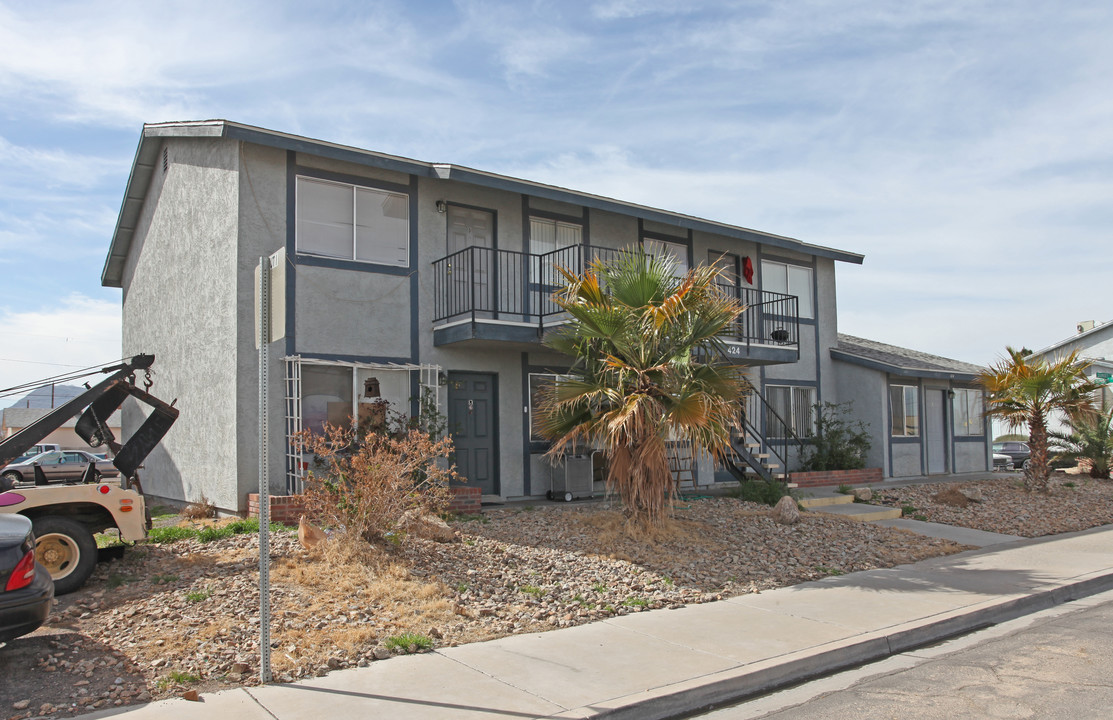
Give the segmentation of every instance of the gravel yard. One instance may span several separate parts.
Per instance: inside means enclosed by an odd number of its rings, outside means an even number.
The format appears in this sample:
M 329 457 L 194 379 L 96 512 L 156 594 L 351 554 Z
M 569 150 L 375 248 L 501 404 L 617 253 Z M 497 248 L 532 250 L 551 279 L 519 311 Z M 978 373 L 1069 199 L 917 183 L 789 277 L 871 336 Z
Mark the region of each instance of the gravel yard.
M 906 508 L 906 516 L 929 521 L 998 533 L 1034 537 L 1070 532 L 1113 523 L 1113 481 L 1094 480 L 1084 475 L 1073 475 L 1058 472 L 1052 475 L 1048 495 L 1031 495 L 1024 491 L 1020 475 L 1004 475 L 992 480 L 954 485 L 921 485 L 890 489 L 875 493 L 872 503 Z M 981 502 L 970 502 L 964 506 L 958 506 L 938 494 L 949 487 L 962 488 L 981 498 Z
M 276 678 L 283 682 L 373 662 L 397 653 L 577 625 L 617 615 L 703 602 L 849 572 L 900 564 L 966 549 L 956 544 L 883 527 L 806 513 L 799 524 L 785 527 L 769 520 L 764 506 L 720 498 L 689 500 L 677 505 L 675 528 L 657 542 L 628 540 L 618 532 L 621 516 L 607 503 L 505 507 L 452 523 L 460 542 L 440 543 L 412 538 L 363 560 L 327 565 L 301 548 L 293 532 L 272 536 L 273 660 Z M 0 718 L 65 715 L 257 682 L 258 589 L 256 537 L 245 535 L 203 543 L 193 540 L 137 546 L 112 562 L 103 562 L 85 589 L 60 599 L 48 626 L 0 651 Z M 1112 485 L 1073 477 L 1074 489 L 1055 482 L 1050 497 L 1029 496 L 1006 477 L 978 484 L 984 501 L 953 509 L 930 501 L 943 485 L 884 491 L 886 503 L 910 503 L 930 520 L 1028 536 L 1073 530 L 1113 521 Z

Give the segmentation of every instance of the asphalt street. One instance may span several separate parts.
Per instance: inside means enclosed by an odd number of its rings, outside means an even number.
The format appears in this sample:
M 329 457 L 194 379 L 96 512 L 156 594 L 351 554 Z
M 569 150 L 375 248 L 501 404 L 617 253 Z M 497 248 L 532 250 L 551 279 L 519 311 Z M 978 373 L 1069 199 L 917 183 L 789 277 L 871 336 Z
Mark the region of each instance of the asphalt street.
M 931 646 L 729 707 L 696 716 L 704 720 L 798 719 L 835 718 L 848 720 L 915 717 L 919 720 L 967 718 L 1037 718 L 1081 720 L 1090 718 L 1106 720 L 1113 716 L 1113 592 L 1106 592 Z

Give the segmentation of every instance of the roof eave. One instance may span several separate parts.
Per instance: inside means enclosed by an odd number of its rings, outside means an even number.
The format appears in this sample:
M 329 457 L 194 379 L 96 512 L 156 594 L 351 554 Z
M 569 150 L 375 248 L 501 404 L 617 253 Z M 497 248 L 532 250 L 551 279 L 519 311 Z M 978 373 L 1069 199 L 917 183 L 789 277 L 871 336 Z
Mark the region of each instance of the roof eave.
M 1061 350 L 1072 343 L 1107 330 L 1111 329 L 1113 321 L 1108 321 L 1088 330 L 1077 334 L 1043 349 L 1032 353 L 1032 357 L 1041 357 L 1045 358 L 1051 353 L 1057 350 Z
M 709 232 L 853 264 L 862 264 L 864 255 L 806 243 L 796 239 L 725 224 L 596 195 L 443 163 L 428 163 L 221 120 L 145 124 L 128 179 L 119 215 L 101 277 L 102 286 L 122 287 L 124 266 L 156 163 L 163 138 L 220 137 L 341 160 L 424 177 L 453 180 L 647 219 L 681 228 Z
M 897 365 L 862 356 L 832 347 L 829 352 L 832 359 L 846 362 L 900 377 L 908 377 L 932 379 L 943 379 L 961 382 L 975 382 L 978 374 L 958 371 L 936 370 Z

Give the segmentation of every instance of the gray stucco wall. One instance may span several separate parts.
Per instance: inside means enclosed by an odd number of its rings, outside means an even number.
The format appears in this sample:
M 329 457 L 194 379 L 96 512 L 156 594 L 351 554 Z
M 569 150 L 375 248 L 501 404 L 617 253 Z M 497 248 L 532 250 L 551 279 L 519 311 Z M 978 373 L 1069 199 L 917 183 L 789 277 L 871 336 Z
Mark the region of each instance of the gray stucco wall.
M 295 311 L 297 351 L 339 355 L 407 358 L 411 356 L 409 277 L 369 272 L 298 265 Z
M 890 476 L 895 478 L 919 476 L 924 474 L 922 459 L 922 446 L 920 442 L 906 442 L 894 443 L 892 449 L 892 466 Z
M 237 269 L 238 159 L 236 143 L 216 140 L 168 141 L 167 146 L 168 171 L 155 171 L 123 275 L 123 349 L 126 356 L 145 351 L 156 355 L 154 394 L 167 400 L 177 399 L 180 419 L 146 461 L 141 476 L 147 493 L 177 500 L 198 500 L 202 495 L 222 509 L 238 510 L 236 434 L 228 431 L 237 426 L 234 399 L 237 393 L 236 324 L 239 311 L 236 283 L 230 281 Z M 129 401 L 123 416 L 125 437 L 141 423 L 139 407 Z
M 832 367 L 834 378 L 834 397 L 829 399 L 834 402 L 849 403 L 852 417 L 863 422 L 869 429 L 871 445 L 866 461 L 867 467 L 881 467 L 885 476 L 889 476 L 888 457 L 889 428 L 887 386 L 885 374 L 877 371 L 843 362 L 833 362 Z
M 156 172 L 136 243 L 125 272 L 125 350 L 154 352 L 169 360 L 156 388 L 167 397 L 178 397 L 183 419 L 148 463 L 149 491 L 177 499 L 196 499 L 202 494 L 224 509 L 240 509 L 257 482 L 257 356 L 254 344 L 254 273 L 259 257 L 287 245 L 287 153 L 228 141 L 172 140 L 171 168 L 165 177 Z M 438 199 L 496 212 L 498 248 L 523 250 L 526 219 L 519 194 L 422 177 L 417 184 L 417 260 L 409 271 L 417 277 L 419 304 L 411 307 L 409 276 L 295 264 L 285 269 L 297 286 L 293 307 L 296 352 L 358 357 L 389 357 L 439 365 L 445 371 L 493 372 L 498 378 L 500 494 L 508 499 L 526 494 L 525 466 L 532 461 L 524 442 L 528 398 L 523 395 L 522 352 L 537 352 L 537 346 L 470 342 L 433 347 L 434 294 L 432 264 L 446 253 L 446 215 L 435 210 Z M 820 383 L 819 397 L 827 400 L 833 371 L 826 349 L 834 342 L 836 316 L 833 262 L 778 250 L 775 255 L 814 266 L 818 321 L 801 327 L 801 361 L 765 369 L 766 381 Z M 283 486 L 284 341 L 271 346 L 271 488 L 277 492 Z M 589 241 L 594 245 L 617 247 L 638 242 L 636 218 L 599 211 L 589 212 Z M 705 262 L 711 250 L 752 257 L 759 284 L 761 247 L 709 233 L 693 233 L 692 262 Z M 403 174 L 298 154 L 296 164 L 330 172 L 405 185 L 411 180 Z M 532 199 L 530 207 L 580 216 L 581 208 Z M 686 230 L 647 222 L 646 229 L 686 238 Z M 535 472 L 530 494 L 543 494 L 549 483 Z M 699 478 L 704 484 L 713 478 L 709 460 L 700 461 Z
M 239 196 L 236 278 L 236 295 L 239 311 L 236 332 L 237 383 L 236 390 L 236 430 L 237 458 L 236 493 L 241 509 L 246 509 L 246 494 L 259 490 L 258 437 L 258 351 L 255 344 L 255 271 L 262 256 L 268 256 L 285 246 L 286 181 L 284 152 L 249 144 L 237 144 L 241 165 Z M 285 369 L 282 358 L 285 353 L 285 340 L 273 342 L 269 349 L 270 380 L 268 401 L 270 406 L 268 479 L 271 492 L 284 494 L 285 412 Z M 285 302 L 285 287 L 273 287 L 278 302 Z M 287 264 L 286 275 L 294 271 Z
M 955 473 L 982 472 L 992 468 L 987 466 L 987 444 L 982 442 L 959 441 L 954 444 L 955 450 Z

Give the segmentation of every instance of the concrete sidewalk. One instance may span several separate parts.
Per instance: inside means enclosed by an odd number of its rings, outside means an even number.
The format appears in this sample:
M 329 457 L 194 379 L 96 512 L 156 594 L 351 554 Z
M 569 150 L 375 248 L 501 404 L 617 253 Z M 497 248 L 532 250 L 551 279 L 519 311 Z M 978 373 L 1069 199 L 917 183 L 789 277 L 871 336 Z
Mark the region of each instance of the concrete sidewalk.
M 891 569 L 862 572 L 686 608 L 640 613 L 544 634 L 522 635 L 372 663 L 370 667 L 336 672 L 322 678 L 290 684 L 239 689 L 203 696 L 201 702 L 170 700 L 130 709 L 99 712 L 86 718 L 126 714 L 129 720 L 174 718 L 266 720 L 317 720 L 321 717 L 472 718 L 666 718 L 885 657 L 921 645 L 1113 588 L 1113 525 L 1053 538 L 1017 541 Z

